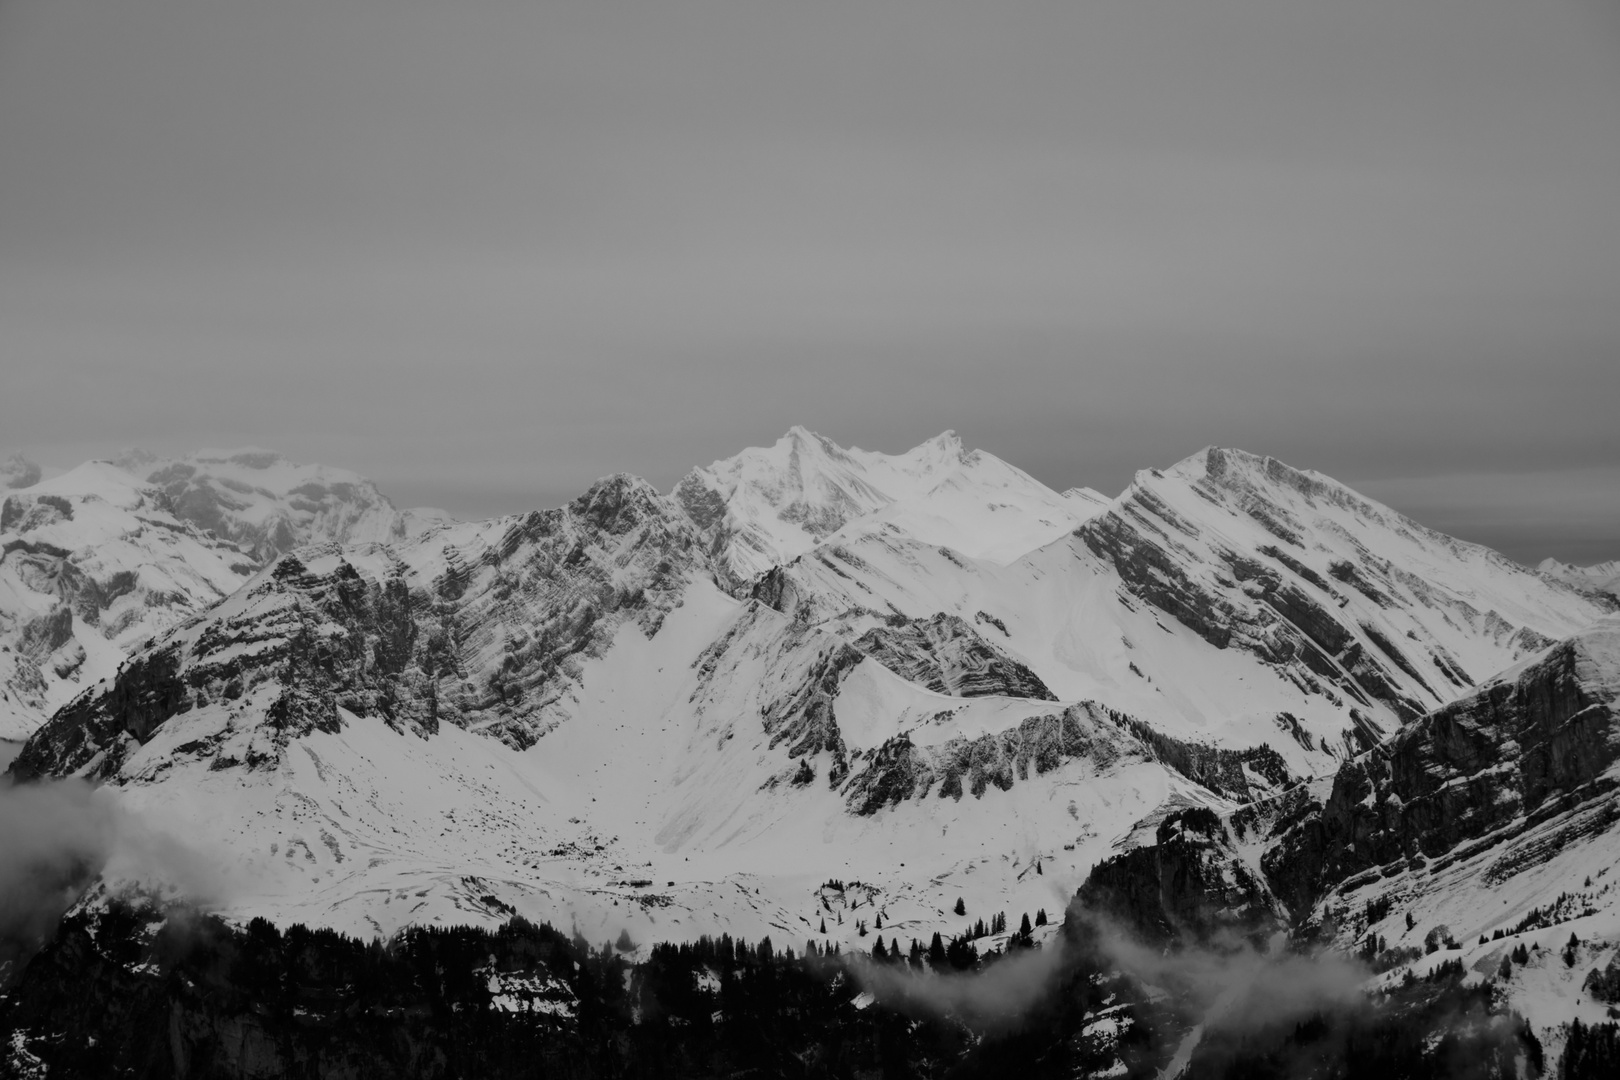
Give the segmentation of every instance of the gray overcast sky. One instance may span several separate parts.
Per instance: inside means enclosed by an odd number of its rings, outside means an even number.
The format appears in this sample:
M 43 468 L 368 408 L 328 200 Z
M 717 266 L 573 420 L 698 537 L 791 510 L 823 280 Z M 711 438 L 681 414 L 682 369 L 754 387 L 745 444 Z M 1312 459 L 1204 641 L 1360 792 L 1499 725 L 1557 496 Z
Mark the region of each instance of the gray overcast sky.
M 1523 557 L 1620 558 L 1620 17 L 1609 0 L 1139 0 L 725 3 L 484 0 L 0 0 L 0 445 L 60 466 L 135 443 L 158 449 L 253 443 L 369 473 L 402 503 L 430 502 L 470 516 L 555 504 L 603 473 L 627 469 L 667 486 L 686 470 L 802 423 L 847 443 L 895 451 L 948 427 L 1054 485 L 1119 490 L 1136 468 L 1168 464 L 1213 441 L 1324 470 L 1434 525 Z

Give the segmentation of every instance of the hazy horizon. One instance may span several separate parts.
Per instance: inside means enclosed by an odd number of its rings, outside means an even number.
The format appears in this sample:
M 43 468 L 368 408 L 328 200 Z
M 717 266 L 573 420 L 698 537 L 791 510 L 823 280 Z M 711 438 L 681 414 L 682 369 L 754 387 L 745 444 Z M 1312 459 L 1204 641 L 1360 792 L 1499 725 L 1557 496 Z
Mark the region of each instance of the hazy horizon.
M 1118 492 L 1136 469 L 1167 465 L 1210 443 L 1242 447 L 1331 475 L 1433 526 L 1526 560 L 1620 558 L 1620 16 L 1596 0 L 1372 0 L 1352 5 L 1276 0 L 829 4 L 531 4 L 513 0 L 297 0 L 255 5 L 186 0 L 9 0 L 0 6 L 0 443 L 58 467 L 137 443 L 166 451 L 249 443 L 371 475 L 401 504 L 437 503 L 468 517 L 558 503 L 606 472 L 632 471 L 666 488 L 680 473 L 805 424 L 842 443 L 896 452 L 947 428 L 1048 483 Z

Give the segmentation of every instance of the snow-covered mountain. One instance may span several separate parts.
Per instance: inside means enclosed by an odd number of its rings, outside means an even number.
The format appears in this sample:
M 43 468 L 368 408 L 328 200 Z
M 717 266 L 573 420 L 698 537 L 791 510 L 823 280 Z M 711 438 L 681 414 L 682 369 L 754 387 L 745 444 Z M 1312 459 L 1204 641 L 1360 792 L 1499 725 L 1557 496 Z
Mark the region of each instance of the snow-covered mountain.
M 94 461 L 42 482 L 39 466 L 16 457 L 5 468 L 10 486 L 0 511 L 0 740 L 23 739 L 72 696 L 112 671 L 134 649 L 221 600 L 283 550 L 315 541 L 372 541 L 413 536 L 447 519 L 437 511 L 397 511 L 368 479 L 318 465 L 295 465 L 267 451 L 202 452 L 173 460 L 131 451 L 116 462 Z
M 1301 773 L 1325 771 L 1340 759 L 1605 613 L 1604 605 L 1483 548 L 1434 533 L 1326 478 L 1243 452 L 1210 448 L 1167 470 L 1143 471 L 1120 497 L 1069 535 L 1002 565 L 900 535 L 874 532 L 829 541 L 764 576 L 754 596 L 797 619 L 850 638 L 895 618 L 923 619 L 944 611 L 971 624 L 1033 670 L 1060 700 L 1101 699 L 1179 737 L 1237 748 L 1270 743 Z
M 275 452 L 255 448 L 220 451 L 200 451 L 179 457 L 162 457 L 140 450 L 127 451 L 113 463 L 165 491 L 175 515 L 233 543 L 263 562 L 303 544 L 325 542 L 350 543 L 390 542 L 412 537 L 450 518 L 445 512 L 429 509 L 397 510 L 369 479 L 349 471 L 316 464 L 297 464 Z
M 1590 593 L 1605 594 L 1610 598 L 1620 602 L 1620 560 L 1611 560 L 1584 567 L 1546 558 L 1537 567 L 1538 572 Z
M 868 917 L 903 935 L 953 929 L 957 896 L 971 915 L 1059 906 L 1105 857 L 1154 841 L 1159 824 L 1191 806 L 1230 814 L 1339 764 L 1601 618 L 1605 605 L 1487 550 L 1434 533 L 1324 477 L 1239 451 L 1209 449 L 1168 470 L 1143 472 L 1116 501 L 1060 494 L 947 434 L 897 457 L 848 450 L 797 429 L 775 445 L 693 472 L 667 497 L 633 477 L 609 477 L 564 508 L 479 523 L 449 524 L 393 542 L 315 545 L 285 555 L 203 616 L 176 628 L 58 715 L 29 742 L 13 769 L 21 775 L 86 774 L 105 780 L 129 807 L 175 823 L 234 873 L 227 911 L 381 934 L 415 921 L 499 920 L 509 911 L 645 941 L 723 931 L 855 941 Z
M 13 454 L 0 464 L 0 489 L 19 489 L 31 486 L 41 480 L 42 470 L 38 464 L 21 455 Z
M 677 486 L 672 495 L 691 518 L 714 558 L 716 575 L 726 586 L 737 587 L 825 542 L 847 542 L 869 534 L 899 536 L 993 562 L 1010 561 L 1061 536 L 1105 507 L 1107 499 L 1090 489 L 1074 488 L 1060 494 L 984 451 L 965 450 L 954 432 L 946 432 L 906 453 L 892 456 L 839 446 L 824 437 L 795 426 L 770 448 L 751 448 L 731 458 L 692 471 Z
M 217 603 L 258 569 L 257 561 L 174 515 L 160 490 L 105 462 L 90 462 L 64 474 L 6 494 L 0 505 L 0 739 L 23 739 L 78 692 L 115 671 L 124 657 L 165 631 Z

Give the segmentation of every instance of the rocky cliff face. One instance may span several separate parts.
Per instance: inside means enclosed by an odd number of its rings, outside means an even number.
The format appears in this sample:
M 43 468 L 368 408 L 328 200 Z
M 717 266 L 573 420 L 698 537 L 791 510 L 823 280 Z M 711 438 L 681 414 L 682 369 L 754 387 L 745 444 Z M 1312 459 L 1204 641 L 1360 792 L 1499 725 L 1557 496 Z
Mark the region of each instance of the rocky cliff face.
M 364 578 L 351 563 L 341 562 L 324 573 L 311 573 L 303 562 L 289 556 L 208 623 L 189 627 L 159 648 L 138 655 L 122 667 L 117 677 L 72 701 L 30 740 L 12 767 L 19 778 L 80 773 L 100 780 L 116 775 L 130 755 L 167 724 L 171 735 L 184 728 L 189 736 L 174 752 L 209 761 L 213 768 L 275 768 L 290 741 L 316 730 L 331 732 L 341 727 L 340 708 L 431 734 L 437 721 L 432 681 L 424 672 L 433 668 L 435 641 L 430 633 L 420 643 L 410 593 L 399 575 L 380 580 Z M 226 723 L 189 724 L 185 715 L 218 703 L 230 710 Z M 263 711 L 242 724 L 236 718 Z
M 268 451 L 238 451 L 166 459 L 132 451 L 114 462 L 93 462 L 42 483 L 38 467 L 24 461 L 8 473 L 11 490 L 0 503 L 0 715 L 0 739 L 23 738 L 74 695 L 110 673 L 132 651 L 223 598 L 278 555 L 304 543 L 401 542 L 449 519 L 435 511 L 397 511 L 370 481 L 343 470 L 294 464 Z
M 1287 924 L 1287 913 L 1238 854 L 1227 826 L 1212 809 L 1192 807 L 1168 813 L 1156 827 L 1153 844 L 1140 846 L 1109 859 L 1095 867 L 1075 898 L 1083 908 L 1099 913 L 1124 927 L 1139 939 L 1152 945 L 1204 944 L 1227 932 L 1260 941 Z
M 1027 666 L 1014 660 L 978 634 L 965 620 L 942 612 L 926 620 L 898 622 L 894 626 L 875 627 L 854 642 L 854 647 L 909 681 L 941 694 L 964 697 L 995 695 L 1056 701 L 1056 697 Z
M 400 548 L 309 548 L 277 560 L 272 569 L 199 622 L 126 664 L 118 676 L 57 714 L 28 746 L 13 768 L 22 775 L 60 775 L 89 768 L 98 776 L 114 776 L 130 753 L 171 718 L 219 701 L 239 702 L 244 723 L 194 735 L 187 752 L 212 757 L 218 766 L 274 767 L 288 741 L 312 730 L 337 730 L 341 711 L 384 718 L 389 724 L 431 735 L 441 720 L 482 731 L 518 747 L 530 745 L 558 719 L 581 659 L 601 651 L 626 621 L 650 636 L 679 597 L 695 543 L 685 523 L 644 483 L 620 476 L 600 483 L 567 507 L 435 534 L 432 540 Z M 262 708 L 263 722 L 245 719 Z
M 1415 871 L 1491 853 L 1483 874 L 1496 881 L 1530 870 L 1572 843 L 1612 828 L 1620 819 L 1614 767 L 1620 756 L 1620 624 L 1610 620 L 1555 646 L 1529 664 L 1432 713 L 1340 769 L 1325 800 L 1282 823 L 1263 864 L 1273 887 L 1297 913 L 1309 912 L 1323 897 L 1360 875 Z M 1538 826 L 1559 825 L 1557 837 L 1543 835 Z
M 1070 762 L 1083 761 L 1091 770 L 1108 771 L 1123 759 L 1146 761 L 1150 756 L 1137 741 L 1109 721 L 1105 711 L 1087 703 L 1067 708 L 1060 713 L 1028 717 L 1011 728 L 974 737 L 958 736 L 930 746 L 919 746 L 905 732 L 859 754 L 853 763 L 851 780 L 842 788 L 849 808 L 857 814 L 868 815 L 903 801 L 933 797 L 960 800 L 966 795 L 980 800 L 991 787 L 1004 791 L 1053 771 Z

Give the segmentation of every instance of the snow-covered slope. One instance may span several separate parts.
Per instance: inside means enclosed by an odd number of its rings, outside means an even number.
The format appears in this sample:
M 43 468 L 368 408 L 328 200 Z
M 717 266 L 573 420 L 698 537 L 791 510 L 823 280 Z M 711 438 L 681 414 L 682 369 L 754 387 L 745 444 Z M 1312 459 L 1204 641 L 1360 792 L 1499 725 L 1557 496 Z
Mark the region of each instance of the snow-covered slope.
M 1219 648 L 1249 651 L 1313 692 L 1338 690 L 1366 709 L 1380 708 L 1408 720 L 1470 688 L 1477 680 L 1539 650 L 1604 614 L 1605 609 L 1488 549 L 1436 533 L 1322 475 L 1240 451 L 1209 448 L 1165 472 L 1142 472 L 1112 510 L 1081 530 L 1085 546 L 1119 572 L 1129 592 L 1173 616 Z
M 324 542 L 365 543 L 404 540 L 450 519 L 444 512 L 430 509 L 397 510 L 369 479 L 349 471 L 316 464 L 296 464 L 273 452 L 256 449 L 201 451 L 170 459 L 137 450 L 127 452 L 114 463 L 164 490 L 177 516 L 238 545 L 260 560 L 268 560 L 299 545 Z
M 1062 535 L 1102 508 L 1106 500 L 1090 489 L 1076 488 L 1060 494 L 986 452 L 965 450 L 953 431 L 944 433 L 903 454 L 891 456 L 842 446 L 797 426 L 769 448 L 754 448 L 690 473 L 675 488 L 673 496 L 689 514 L 715 557 L 717 575 L 728 586 L 741 586 L 823 542 L 845 540 L 871 533 L 902 536 L 996 562 L 1011 560 Z
M 259 567 L 251 558 L 173 516 L 159 490 L 106 463 L 92 462 L 52 479 L 7 493 L 0 505 L 0 739 L 23 739 L 75 694 L 115 669 L 127 653 L 223 598 Z

